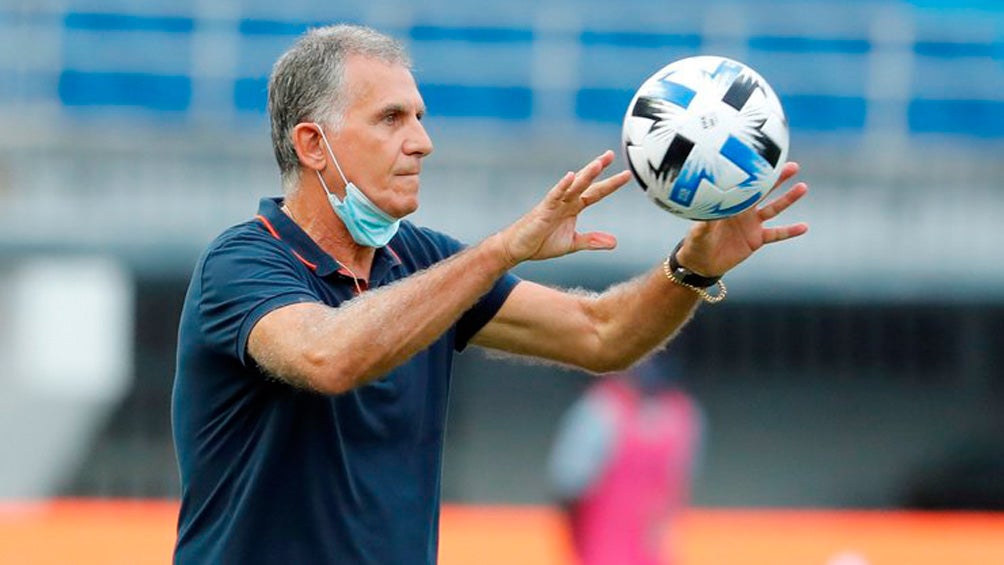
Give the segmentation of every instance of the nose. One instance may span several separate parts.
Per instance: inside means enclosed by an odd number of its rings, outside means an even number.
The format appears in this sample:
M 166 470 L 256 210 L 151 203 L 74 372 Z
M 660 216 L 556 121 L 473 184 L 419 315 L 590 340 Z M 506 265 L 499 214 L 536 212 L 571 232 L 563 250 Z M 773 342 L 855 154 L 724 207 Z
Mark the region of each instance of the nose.
M 430 154 L 433 150 L 433 143 L 422 123 L 416 119 L 414 123 L 412 131 L 408 136 L 405 143 L 404 148 L 405 153 L 409 155 L 415 155 L 419 157 L 424 157 Z

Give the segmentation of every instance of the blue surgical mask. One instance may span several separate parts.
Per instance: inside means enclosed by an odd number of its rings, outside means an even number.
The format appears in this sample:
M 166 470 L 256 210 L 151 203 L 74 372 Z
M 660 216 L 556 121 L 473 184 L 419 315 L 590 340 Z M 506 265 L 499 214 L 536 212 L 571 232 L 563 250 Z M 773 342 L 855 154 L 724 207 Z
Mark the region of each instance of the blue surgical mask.
M 329 155 L 336 169 L 346 186 L 346 195 L 343 201 L 329 190 L 320 172 L 315 171 L 334 211 L 344 224 L 355 242 L 361 245 L 371 247 L 383 247 L 395 236 L 399 228 L 400 220 L 388 214 L 375 205 L 365 194 L 346 178 L 335 157 L 321 125 L 317 124 Z

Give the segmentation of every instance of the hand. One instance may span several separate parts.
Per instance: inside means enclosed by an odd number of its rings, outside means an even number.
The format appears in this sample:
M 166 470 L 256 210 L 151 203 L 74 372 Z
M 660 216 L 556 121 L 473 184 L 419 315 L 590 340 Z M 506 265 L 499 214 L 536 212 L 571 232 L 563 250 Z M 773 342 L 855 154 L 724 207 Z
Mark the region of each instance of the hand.
M 734 216 L 717 220 L 696 223 L 689 232 L 683 246 L 676 257 L 680 264 L 703 276 L 720 276 L 743 261 L 764 245 L 800 236 L 808 231 L 807 223 L 798 223 L 777 227 L 765 227 L 763 223 L 776 217 L 806 194 L 809 187 L 803 182 L 799 182 L 775 199 L 761 206 L 752 208 Z M 795 176 L 799 170 L 797 163 L 790 162 L 785 164 L 772 192 Z
M 501 241 L 511 265 L 528 260 L 541 260 L 560 256 L 583 250 L 613 249 L 616 245 L 616 237 L 606 232 L 579 233 L 575 230 L 578 215 L 587 207 L 598 202 L 628 182 L 631 178 L 630 171 L 624 171 L 598 182 L 593 182 L 614 160 L 614 153 L 608 150 L 581 169 L 576 175 L 568 171 L 562 178 L 532 210 L 500 233 Z

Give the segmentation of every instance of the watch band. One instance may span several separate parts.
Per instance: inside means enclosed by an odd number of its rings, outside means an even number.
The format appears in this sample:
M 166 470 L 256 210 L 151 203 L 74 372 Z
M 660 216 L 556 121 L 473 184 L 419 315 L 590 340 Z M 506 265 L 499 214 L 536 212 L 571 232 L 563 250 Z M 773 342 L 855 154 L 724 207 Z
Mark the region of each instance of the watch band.
M 722 277 L 707 277 L 697 274 L 680 264 L 677 259 L 677 254 L 682 247 L 684 240 L 681 240 L 668 256 L 669 273 L 672 278 L 677 281 L 693 287 L 702 288 L 707 288 L 716 284 Z

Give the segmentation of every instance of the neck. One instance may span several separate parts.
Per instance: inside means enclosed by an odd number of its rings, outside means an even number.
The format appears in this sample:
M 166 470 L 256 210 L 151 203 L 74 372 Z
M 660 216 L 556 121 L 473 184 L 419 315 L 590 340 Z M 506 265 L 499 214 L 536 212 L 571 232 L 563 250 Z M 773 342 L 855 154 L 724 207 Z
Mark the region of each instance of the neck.
M 323 190 L 312 190 L 302 187 L 292 196 L 284 199 L 283 210 L 324 251 L 353 273 L 357 278 L 368 280 L 375 252 L 374 248 L 363 246 L 355 242 L 340 218 L 335 214 L 327 200 Z M 310 194 L 321 194 L 325 198 L 309 197 Z

